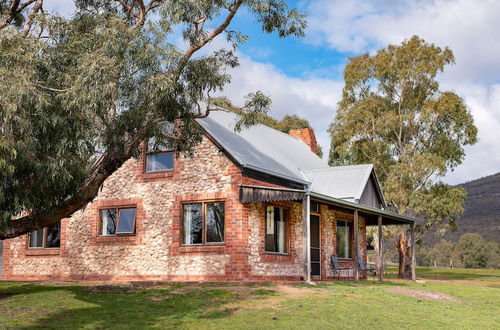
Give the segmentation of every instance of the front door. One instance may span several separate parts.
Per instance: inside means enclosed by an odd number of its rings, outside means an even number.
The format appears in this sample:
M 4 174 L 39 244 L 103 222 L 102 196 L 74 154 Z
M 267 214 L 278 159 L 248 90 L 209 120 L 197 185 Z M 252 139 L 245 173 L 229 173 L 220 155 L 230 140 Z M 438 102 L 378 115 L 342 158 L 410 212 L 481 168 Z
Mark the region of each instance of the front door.
M 310 239 L 311 261 L 311 275 L 320 275 L 321 266 L 320 263 L 320 216 L 311 214 L 310 217 L 310 235 L 311 235 Z

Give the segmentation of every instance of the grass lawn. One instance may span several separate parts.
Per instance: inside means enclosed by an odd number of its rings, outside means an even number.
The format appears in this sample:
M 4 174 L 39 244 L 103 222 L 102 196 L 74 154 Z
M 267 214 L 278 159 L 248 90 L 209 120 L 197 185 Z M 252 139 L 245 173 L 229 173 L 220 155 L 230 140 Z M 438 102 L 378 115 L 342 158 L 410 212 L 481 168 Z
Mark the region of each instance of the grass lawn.
M 0 282 L 0 328 L 138 328 L 142 327 L 157 328 L 171 327 L 178 328 L 248 328 L 253 329 L 274 328 L 293 329 L 316 328 L 350 328 L 354 329 L 375 328 L 401 328 L 500 329 L 500 270 L 432 269 L 420 268 L 417 273 L 419 278 L 424 280 L 416 283 L 391 279 L 381 284 L 373 281 L 357 282 L 336 282 L 322 283 L 316 286 L 243 285 L 239 286 L 214 284 L 196 285 L 168 285 L 151 288 L 132 286 L 70 286 L 66 284 L 35 284 Z

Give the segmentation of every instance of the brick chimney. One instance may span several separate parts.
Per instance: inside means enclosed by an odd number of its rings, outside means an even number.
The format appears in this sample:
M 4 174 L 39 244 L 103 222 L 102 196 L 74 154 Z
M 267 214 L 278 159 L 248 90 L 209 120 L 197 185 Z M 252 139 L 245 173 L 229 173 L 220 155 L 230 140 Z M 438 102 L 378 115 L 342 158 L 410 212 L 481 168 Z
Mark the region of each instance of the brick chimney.
M 300 139 L 309 146 L 314 153 L 316 153 L 318 149 L 318 147 L 314 131 L 310 128 L 304 128 L 302 129 L 294 129 L 289 131 L 289 135 L 296 137 Z

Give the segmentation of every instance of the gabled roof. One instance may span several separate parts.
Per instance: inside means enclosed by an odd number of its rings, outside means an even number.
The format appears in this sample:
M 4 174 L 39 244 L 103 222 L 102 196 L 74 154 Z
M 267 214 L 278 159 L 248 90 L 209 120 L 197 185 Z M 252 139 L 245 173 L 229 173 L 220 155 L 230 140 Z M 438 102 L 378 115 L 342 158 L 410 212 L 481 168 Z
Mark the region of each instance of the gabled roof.
M 369 180 L 372 178 L 381 201 L 385 206 L 385 201 L 377 178 L 372 164 L 363 164 L 361 165 L 339 166 L 328 167 L 308 170 L 304 170 L 304 173 L 311 183 L 310 191 L 317 193 L 354 202 L 356 202 L 360 199 Z
M 304 175 L 301 170 L 309 168 L 316 168 L 328 166 L 326 162 L 313 153 L 305 143 L 297 138 L 260 124 L 243 129 L 239 132 L 234 132 L 234 126 L 238 119 L 237 115 L 224 112 L 212 112 L 208 117 L 196 120 L 207 133 L 215 139 L 219 145 L 225 149 L 242 167 L 252 169 L 303 184 L 308 184 L 309 180 Z
M 300 139 L 260 124 L 254 125 L 237 132 L 233 129 L 239 117 L 235 114 L 224 112 L 213 112 L 207 117 L 196 121 L 241 167 L 254 170 L 305 185 L 309 185 L 309 191 L 315 193 L 353 202 L 358 202 L 369 180 L 373 178 L 378 193 L 384 205 L 385 203 L 379 183 L 371 164 L 365 165 L 342 166 L 330 167 L 325 160 L 320 158 Z

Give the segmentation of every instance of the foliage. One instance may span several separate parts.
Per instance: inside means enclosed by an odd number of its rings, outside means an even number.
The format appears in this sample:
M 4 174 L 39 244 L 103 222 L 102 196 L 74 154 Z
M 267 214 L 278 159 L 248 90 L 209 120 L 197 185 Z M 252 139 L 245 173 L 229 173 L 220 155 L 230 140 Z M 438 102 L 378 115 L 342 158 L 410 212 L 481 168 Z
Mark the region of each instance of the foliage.
M 329 129 L 332 139 L 329 160 L 331 164 L 373 163 L 381 181 L 386 200 L 399 214 L 408 214 L 424 221 L 416 227 L 416 239 L 421 239 L 424 234 L 437 224 L 444 223 L 453 226 L 456 218 L 463 212 L 464 190 L 435 180 L 461 163 L 465 155 L 464 146 L 474 144 L 477 139 L 477 130 L 462 98 L 453 92 L 440 90 L 437 75 L 455 61 L 451 49 L 438 47 L 415 36 L 397 46 L 391 45 L 371 56 L 367 54 L 351 58 L 344 72 L 345 86 L 336 116 Z
M 455 248 L 460 259 L 465 268 L 482 268 L 486 267 L 489 255 L 488 246 L 485 241 L 481 236 L 477 234 L 473 234 L 469 233 L 462 236 L 456 244 Z
M 427 246 L 421 246 L 416 249 L 416 254 L 417 264 L 421 266 L 447 268 L 458 268 L 462 267 L 469 268 L 500 268 L 500 245 L 495 242 L 488 242 L 479 234 L 468 233 L 461 236 L 458 242 L 454 243 L 449 241 L 443 240 L 431 247 Z
M 303 35 L 306 22 L 303 15 L 280 0 L 224 0 L 220 1 L 124 0 L 117 1 L 76 0 L 78 11 L 69 19 L 50 14 L 42 9 L 43 0 L 0 1 L 0 136 L 0 239 L 17 236 L 55 222 L 72 214 L 94 198 L 104 180 L 129 159 L 138 154 L 141 142 L 153 137 L 158 141 L 165 140 L 178 152 L 190 153 L 192 146 L 200 141 L 200 134 L 192 119 L 207 116 L 212 110 L 209 93 L 221 91 L 231 78 L 225 69 L 239 66 L 235 50 L 246 38 L 242 33 L 228 28 L 233 18 L 243 6 L 252 14 L 266 33 L 276 32 L 280 37 Z M 242 114 L 241 125 L 251 125 L 268 110 L 271 100 L 259 91 L 248 95 Z M 198 53 L 201 49 L 219 35 L 226 36 L 229 47 Z M 174 122 L 176 126 L 171 132 L 165 132 L 159 124 L 165 121 Z M 180 31 L 186 48 L 173 42 Z M 204 27 L 215 24 L 213 30 Z M 15 222 L 10 219 L 21 216 Z

